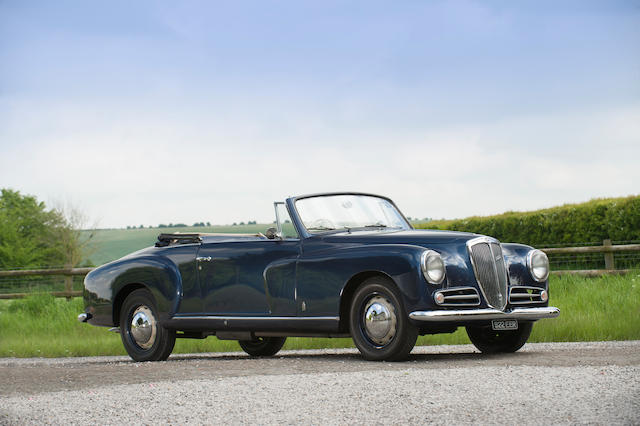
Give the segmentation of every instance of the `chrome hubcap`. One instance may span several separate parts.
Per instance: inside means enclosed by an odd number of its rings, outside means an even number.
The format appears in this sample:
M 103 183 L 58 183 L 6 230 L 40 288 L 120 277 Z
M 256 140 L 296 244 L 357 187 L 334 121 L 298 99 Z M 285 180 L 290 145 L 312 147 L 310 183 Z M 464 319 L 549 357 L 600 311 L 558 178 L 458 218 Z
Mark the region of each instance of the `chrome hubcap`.
M 368 338 L 374 343 L 378 345 L 383 346 L 390 342 L 396 333 L 396 326 L 397 320 L 394 306 L 390 301 L 383 297 L 379 296 L 374 296 L 366 302 L 364 309 L 364 316 L 363 320 L 364 326 L 364 330 Z
M 142 305 L 142 306 L 137 307 L 133 314 L 132 321 L 130 327 L 130 334 L 137 345 L 144 349 L 148 349 L 152 347 L 155 341 L 157 329 L 156 321 L 150 309 L 146 306 Z

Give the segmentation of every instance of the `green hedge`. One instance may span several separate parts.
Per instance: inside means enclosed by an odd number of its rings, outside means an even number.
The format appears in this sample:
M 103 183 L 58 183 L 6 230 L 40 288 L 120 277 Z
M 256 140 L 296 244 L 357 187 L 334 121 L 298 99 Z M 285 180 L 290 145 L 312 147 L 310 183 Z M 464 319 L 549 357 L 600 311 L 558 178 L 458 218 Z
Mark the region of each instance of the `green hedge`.
M 621 198 L 595 199 L 581 204 L 569 204 L 552 208 L 528 212 L 509 212 L 499 215 L 483 217 L 473 217 L 455 220 L 439 220 L 413 225 L 417 228 L 452 230 L 470 232 L 492 236 L 503 242 L 517 242 L 539 247 L 577 243 L 600 242 L 604 239 L 610 239 L 614 241 L 625 241 L 640 240 L 640 195 Z

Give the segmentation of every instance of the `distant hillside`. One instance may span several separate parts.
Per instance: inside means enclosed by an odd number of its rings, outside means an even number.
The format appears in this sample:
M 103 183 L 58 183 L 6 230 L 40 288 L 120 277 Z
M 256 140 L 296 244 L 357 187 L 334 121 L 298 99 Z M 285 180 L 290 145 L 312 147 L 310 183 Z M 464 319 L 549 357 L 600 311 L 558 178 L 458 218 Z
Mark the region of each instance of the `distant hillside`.
M 166 233 L 179 232 L 186 233 L 190 232 L 209 233 L 251 233 L 264 232 L 274 224 L 253 224 L 251 225 L 223 226 L 223 225 L 188 227 L 156 228 L 128 229 L 113 229 L 89 230 L 83 231 L 86 235 L 93 233 L 92 243 L 93 253 L 89 257 L 89 262 L 94 265 L 100 265 L 119 258 L 134 251 L 151 246 L 157 241 L 157 236 L 161 233 Z
M 493 236 L 503 242 L 518 242 L 540 247 L 545 247 L 569 243 L 597 242 L 607 238 L 618 241 L 640 240 L 640 195 L 621 198 L 598 199 L 583 203 L 566 205 L 529 212 L 507 212 L 499 215 L 451 220 L 423 221 L 413 222 L 413 227 L 427 229 L 444 229 L 478 233 Z M 116 229 L 89 231 L 94 233 L 94 254 L 90 256 L 90 262 L 96 266 L 119 258 L 134 251 L 153 245 L 161 232 L 198 232 L 249 233 L 264 232 L 274 224 L 253 224 L 249 225 L 127 229 Z

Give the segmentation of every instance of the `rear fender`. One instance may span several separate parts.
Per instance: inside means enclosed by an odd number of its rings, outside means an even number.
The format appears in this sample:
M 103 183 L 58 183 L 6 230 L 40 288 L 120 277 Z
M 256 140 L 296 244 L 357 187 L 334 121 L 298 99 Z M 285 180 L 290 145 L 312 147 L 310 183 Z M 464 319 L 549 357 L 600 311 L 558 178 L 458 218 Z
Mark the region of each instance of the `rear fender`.
M 94 319 L 89 322 L 95 325 L 112 326 L 117 320 L 114 316 L 113 306 L 121 292 L 127 292 L 135 288 L 143 287 L 148 289 L 155 299 L 161 322 L 173 316 L 179 307 L 182 293 L 182 281 L 180 273 L 176 265 L 168 258 L 161 256 L 144 256 L 116 261 L 103 266 L 91 272 L 85 279 L 85 305 L 88 312 L 92 312 Z

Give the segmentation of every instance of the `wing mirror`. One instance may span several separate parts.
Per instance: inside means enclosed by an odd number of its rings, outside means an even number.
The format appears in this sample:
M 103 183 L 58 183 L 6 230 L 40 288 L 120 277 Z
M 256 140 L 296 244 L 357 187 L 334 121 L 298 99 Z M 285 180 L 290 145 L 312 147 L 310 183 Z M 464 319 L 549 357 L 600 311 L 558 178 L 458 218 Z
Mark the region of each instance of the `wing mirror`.
M 281 239 L 281 237 L 275 227 L 271 227 L 266 230 L 265 235 L 268 239 Z

